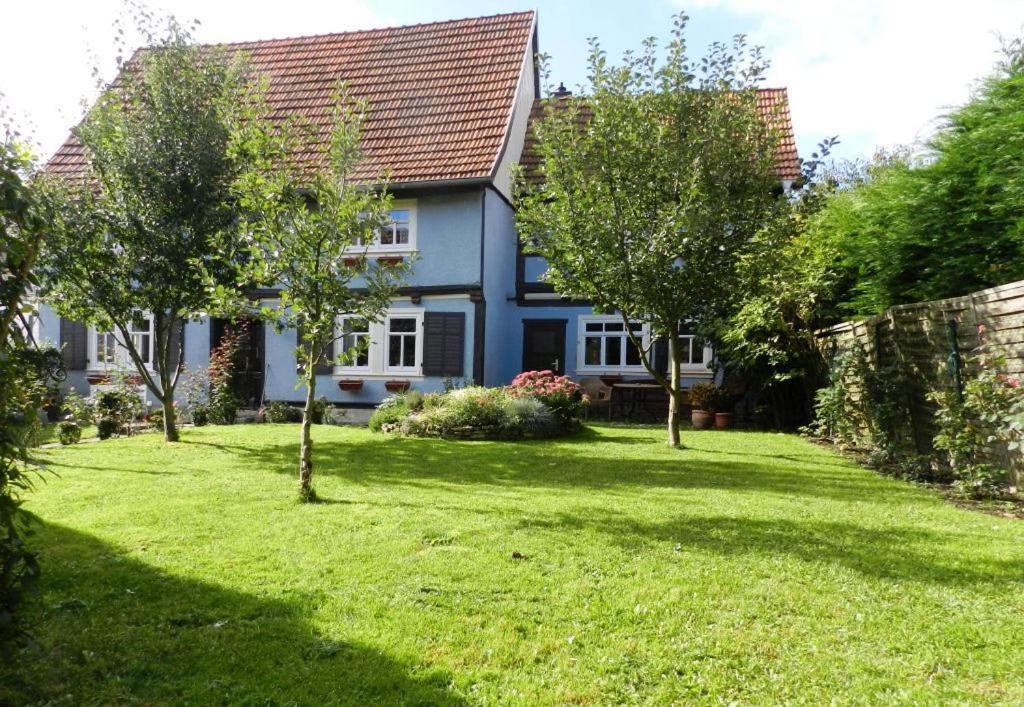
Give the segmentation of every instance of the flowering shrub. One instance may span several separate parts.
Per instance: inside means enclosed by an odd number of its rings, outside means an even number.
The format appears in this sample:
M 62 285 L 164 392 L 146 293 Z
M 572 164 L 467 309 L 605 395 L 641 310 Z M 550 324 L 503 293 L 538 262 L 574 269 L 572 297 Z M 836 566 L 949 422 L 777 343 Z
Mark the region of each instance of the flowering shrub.
M 507 388 L 489 388 L 473 386 L 442 393 L 422 393 L 414 391 L 384 399 L 370 419 L 370 428 L 375 431 L 396 432 L 413 436 L 493 438 L 550 437 L 575 429 L 575 420 L 570 424 L 564 423 L 547 404 L 537 397 L 524 393 L 517 397 Z M 564 395 L 572 395 L 574 391 L 571 387 Z
M 565 375 L 559 376 L 549 370 L 523 372 L 516 376 L 506 390 L 511 397 L 516 398 L 531 397 L 543 402 L 563 424 L 567 424 L 579 418 L 585 405 L 589 402 L 581 387 Z
M 966 368 L 974 372 L 964 380 L 962 397 L 953 390 L 931 393 L 928 398 L 938 405 L 936 414 L 939 430 L 934 439 L 935 448 L 946 453 L 946 462 L 956 478 L 954 486 L 963 493 L 977 498 L 1004 493 L 1008 475 L 1007 470 L 992 463 L 992 447 L 1001 445 L 1011 450 L 1020 450 L 1024 436 L 1020 416 L 1024 411 L 1024 389 L 1018 379 L 999 372 L 1006 362 L 1000 357 L 992 355 L 984 341 L 985 328 L 978 326 L 983 345 L 972 355 L 965 357 Z

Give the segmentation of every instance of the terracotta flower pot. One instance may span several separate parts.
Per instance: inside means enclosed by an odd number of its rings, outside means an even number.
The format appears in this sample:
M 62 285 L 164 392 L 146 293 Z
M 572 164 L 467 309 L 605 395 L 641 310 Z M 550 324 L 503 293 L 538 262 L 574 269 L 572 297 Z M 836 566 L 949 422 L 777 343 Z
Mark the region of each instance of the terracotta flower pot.
M 409 389 L 410 385 L 410 381 L 394 380 L 385 381 L 385 388 L 390 392 L 403 392 Z
M 691 411 L 691 422 L 693 429 L 700 430 L 710 429 L 715 421 L 715 414 L 708 411 L 695 409 Z
M 357 379 L 343 379 L 338 381 L 338 386 L 341 391 L 354 392 L 361 390 L 364 384 L 363 380 Z
M 733 424 L 733 413 L 729 412 L 717 412 L 714 417 L 714 425 L 716 429 L 722 430 L 731 428 Z
M 392 267 L 400 265 L 404 259 L 402 256 L 382 256 L 377 258 L 377 262 L 379 265 L 390 266 Z

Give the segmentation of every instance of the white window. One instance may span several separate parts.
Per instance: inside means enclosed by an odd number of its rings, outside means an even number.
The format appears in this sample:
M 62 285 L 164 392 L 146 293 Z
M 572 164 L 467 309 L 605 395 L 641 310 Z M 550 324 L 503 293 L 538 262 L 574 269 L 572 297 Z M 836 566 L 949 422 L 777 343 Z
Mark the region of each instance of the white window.
M 364 250 L 369 253 L 380 252 L 412 252 L 416 250 L 416 206 L 415 201 L 407 200 L 395 200 L 392 204 L 389 222 L 379 231 L 373 243 L 369 244 L 357 243 L 352 250 Z
M 595 373 L 645 373 L 639 352 L 628 336 L 622 318 L 618 316 L 588 315 L 579 317 L 577 368 L 582 372 Z M 687 334 L 681 337 L 681 371 L 692 373 L 708 373 L 713 356 L 712 347 L 703 345 L 695 336 Z M 649 353 L 652 365 L 660 366 L 663 362 L 655 362 L 649 326 L 639 322 L 633 322 L 629 325 L 635 337 Z
M 341 350 L 344 355 L 341 368 L 347 370 L 362 370 L 369 369 L 370 359 L 370 323 L 364 318 L 346 316 L 341 319 Z
M 133 367 L 134 363 L 127 349 L 119 343 L 114 333 L 109 331 L 102 332 L 90 327 L 89 334 L 89 368 L 97 370 L 107 370 L 126 367 Z M 154 357 L 153 320 L 151 316 L 146 315 L 138 317 L 128 328 L 132 342 L 144 365 L 151 368 Z
M 339 375 L 380 376 L 420 376 L 422 371 L 423 323 L 424 313 L 422 309 L 392 309 L 379 321 L 372 321 L 349 315 L 339 317 L 337 333 L 340 349 L 345 352 L 358 351 L 354 356 L 335 366 L 335 373 Z
M 582 370 L 597 371 L 644 371 L 639 352 L 627 333 L 622 318 L 613 316 L 585 316 L 580 318 L 578 344 L 578 368 Z M 630 322 L 632 334 L 646 347 L 650 344 L 649 326 L 640 322 Z
M 413 316 L 389 316 L 387 320 L 387 330 L 386 369 L 392 371 L 416 371 L 418 362 L 418 347 L 419 335 L 417 318 Z

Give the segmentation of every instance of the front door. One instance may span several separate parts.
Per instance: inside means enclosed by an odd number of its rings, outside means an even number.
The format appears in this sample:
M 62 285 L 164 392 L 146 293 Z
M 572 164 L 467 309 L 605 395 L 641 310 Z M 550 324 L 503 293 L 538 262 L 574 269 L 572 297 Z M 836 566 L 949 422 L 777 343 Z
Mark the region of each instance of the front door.
M 211 351 L 222 343 L 225 334 L 229 331 L 243 333 L 234 361 L 230 385 L 244 407 L 257 408 L 261 405 L 263 393 L 265 345 L 264 326 L 260 321 L 246 319 L 236 322 L 219 319 L 213 319 L 211 325 Z
M 539 370 L 550 370 L 560 375 L 564 374 L 565 366 L 565 345 L 566 319 L 533 319 L 524 321 L 523 354 L 522 371 Z

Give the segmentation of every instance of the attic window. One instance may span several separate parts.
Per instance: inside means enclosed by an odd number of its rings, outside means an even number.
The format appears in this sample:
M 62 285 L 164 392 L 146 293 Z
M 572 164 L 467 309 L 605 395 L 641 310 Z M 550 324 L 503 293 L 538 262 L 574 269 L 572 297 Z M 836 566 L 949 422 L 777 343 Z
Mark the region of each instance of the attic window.
M 416 205 L 415 201 L 402 200 L 393 202 L 389 221 L 378 233 L 372 244 L 365 245 L 359 242 L 351 250 L 371 253 L 408 253 L 416 251 Z

